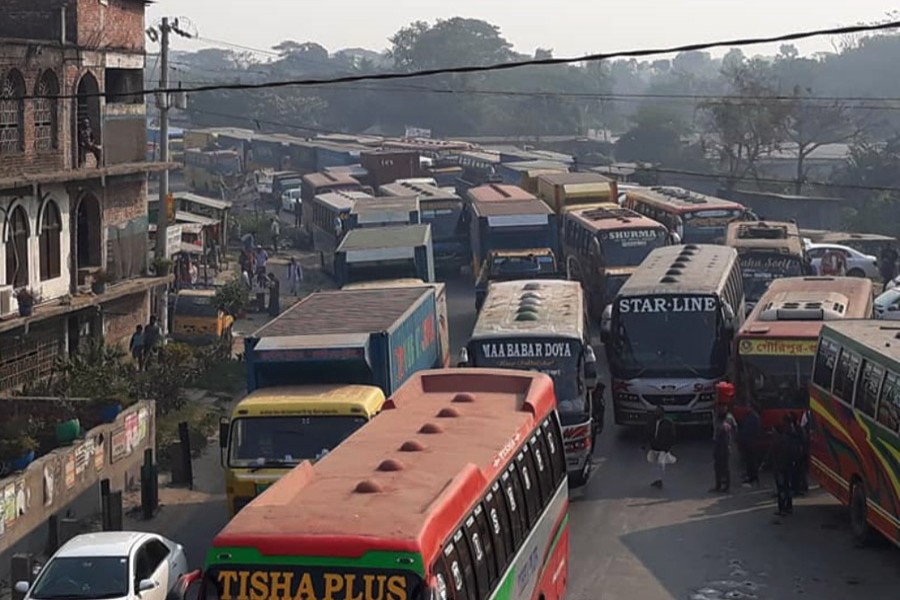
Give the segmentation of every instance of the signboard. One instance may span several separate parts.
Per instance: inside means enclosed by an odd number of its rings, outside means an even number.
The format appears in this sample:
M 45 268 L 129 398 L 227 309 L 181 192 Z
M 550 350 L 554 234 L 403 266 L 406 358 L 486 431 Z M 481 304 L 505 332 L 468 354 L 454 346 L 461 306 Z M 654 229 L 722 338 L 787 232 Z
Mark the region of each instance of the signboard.
M 169 224 L 166 229 L 166 256 L 171 259 L 176 253 L 180 252 L 180 248 L 182 240 L 183 230 L 181 225 L 175 225 Z
M 719 306 L 716 298 L 712 296 L 687 296 L 669 295 L 662 296 L 622 298 L 618 303 L 619 313 L 656 313 L 669 312 L 673 313 L 700 312 L 715 312 Z
M 740 260 L 742 270 L 746 273 L 773 275 L 801 275 L 801 266 L 798 258 L 781 255 L 749 254 L 742 254 Z
M 549 224 L 549 216 L 545 214 L 533 214 L 531 215 L 523 214 L 521 215 L 506 215 L 488 216 L 487 220 L 489 227 L 509 227 L 532 226 L 541 226 Z
M 237 566 L 214 571 L 212 575 L 217 581 L 221 599 L 236 600 L 251 598 L 275 598 L 279 597 L 315 599 L 338 598 L 382 598 L 386 600 L 409 600 L 418 594 L 420 582 L 414 573 L 396 570 L 392 571 L 381 569 L 358 569 L 346 567 L 296 567 L 286 565 L 270 569 Z
M 437 338 L 435 305 L 429 300 L 420 304 L 410 318 L 401 323 L 397 330 L 390 338 L 396 342 L 392 343 L 391 351 L 393 359 L 391 365 L 392 387 L 396 389 L 401 384 L 413 373 L 422 369 L 434 368 L 438 361 L 438 338 Z
M 405 132 L 404 137 L 409 138 L 430 139 L 432 134 L 431 129 L 415 127 L 411 126 L 405 126 Z
M 110 463 L 114 463 L 118 460 L 128 455 L 129 451 L 127 440 L 127 434 L 125 428 L 124 427 L 112 432 L 111 436 L 110 451 L 111 455 L 110 459 Z
M 609 241 L 623 247 L 631 247 L 646 246 L 648 243 L 656 241 L 661 237 L 665 235 L 665 232 L 657 229 L 631 229 L 627 230 L 603 232 L 599 237 L 603 241 Z
M 365 352 L 363 348 L 317 348 L 313 349 L 300 349 L 270 350 L 256 351 L 258 360 L 273 361 L 282 361 L 286 362 L 293 361 L 319 361 L 342 360 L 365 359 Z
M 741 339 L 738 345 L 739 354 L 744 355 L 792 356 L 814 356 L 816 352 L 817 340 L 781 339 Z
M 577 349 L 573 350 L 571 342 L 535 342 L 529 341 L 527 342 L 488 342 L 480 344 L 480 349 L 483 356 L 488 359 L 507 358 L 570 358 L 576 355 Z
M 513 341 L 501 340 L 479 341 L 474 344 L 476 365 L 497 368 L 506 368 L 535 371 L 549 375 L 562 386 L 563 382 L 574 384 L 575 378 L 567 376 L 573 374 L 580 356 L 581 346 L 579 342 L 565 339 L 529 340 L 523 341 Z M 557 393 L 562 396 L 571 395 L 568 390 L 557 389 Z M 565 374 L 565 378 L 560 377 Z

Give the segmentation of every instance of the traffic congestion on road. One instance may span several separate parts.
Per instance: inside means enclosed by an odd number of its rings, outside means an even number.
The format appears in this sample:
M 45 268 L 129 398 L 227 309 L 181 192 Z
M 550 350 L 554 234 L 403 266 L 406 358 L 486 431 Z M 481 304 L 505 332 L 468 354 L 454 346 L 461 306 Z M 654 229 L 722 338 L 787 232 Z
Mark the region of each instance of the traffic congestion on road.
M 765 220 L 740 203 L 669 187 L 618 189 L 617 182 L 592 172 L 517 173 L 512 182 L 460 151 L 427 168 L 388 174 L 377 166 L 402 164 L 399 159 L 372 161 L 353 172 L 280 173 L 261 201 L 276 213 L 289 209 L 298 235 L 342 288 L 305 296 L 244 340 L 248 393 L 220 427 L 223 502 L 213 503 L 175 537 L 196 571 L 179 577 L 163 553 L 138 547 L 146 572 L 133 592 L 140 597 L 175 576 L 178 597 L 226 600 L 296 599 L 419 600 L 669 598 L 713 599 L 895 597 L 900 580 L 900 336 L 889 320 L 899 290 L 890 291 L 898 256 L 889 242 L 874 255 L 837 244 L 812 242 L 796 223 Z M 47 570 L 28 591 L 31 598 L 96 598 L 97 594 L 66 594 L 44 582 L 53 572 Z M 99 562 L 81 547 L 78 556 Z

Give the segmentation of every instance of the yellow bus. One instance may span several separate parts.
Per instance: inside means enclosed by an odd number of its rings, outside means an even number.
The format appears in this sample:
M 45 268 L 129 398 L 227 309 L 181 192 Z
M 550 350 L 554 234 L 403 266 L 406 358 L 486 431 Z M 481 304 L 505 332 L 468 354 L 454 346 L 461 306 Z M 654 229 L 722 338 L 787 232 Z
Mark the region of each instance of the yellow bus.
M 316 461 L 332 450 L 381 411 L 386 397 L 378 387 L 365 385 L 323 384 L 264 388 L 251 393 L 236 405 L 229 421 L 220 423 L 221 460 L 226 471 L 226 493 L 229 516 L 233 516 L 255 497 L 290 470 L 305 460 Z

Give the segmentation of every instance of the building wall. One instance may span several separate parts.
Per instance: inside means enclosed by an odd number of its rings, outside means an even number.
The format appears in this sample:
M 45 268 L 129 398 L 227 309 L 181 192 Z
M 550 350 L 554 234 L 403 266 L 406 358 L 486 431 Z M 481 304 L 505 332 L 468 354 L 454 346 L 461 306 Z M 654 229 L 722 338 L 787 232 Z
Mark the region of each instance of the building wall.
M 79 45 L 95 48 L 106 48 L 142 51 L 145 46 L 144 19 L 144 1 L 137 0 L 77 0 L 77 40 Z
M 71 2 L 58 0 L 3 0 L 3 17 L 0 21 L 0 37 L 39 40 L 47 40 L 60 41 L 63 23 L 61 8 L 64 4 L 68 6 L 66 17 L 66 34 L 68 39 L 74 41 L 76 33 L 75 22 L 75 13 Z
M 107 343 L 127 346 L 137 324 L 147 324 L 150 314 L 150 292 L 142 292 L 103 305 L 103 318 L 104 338 Z
M 104 189 L 102 203 L 104 215 L 104 258 L 103 263 L 110 274 L 118 278 L 126 278 L 143 274 L 147 269 L 148 251 L 147 185 L 146 178 L 142 176 L 141 180 L 125 180 L 110 184 Z

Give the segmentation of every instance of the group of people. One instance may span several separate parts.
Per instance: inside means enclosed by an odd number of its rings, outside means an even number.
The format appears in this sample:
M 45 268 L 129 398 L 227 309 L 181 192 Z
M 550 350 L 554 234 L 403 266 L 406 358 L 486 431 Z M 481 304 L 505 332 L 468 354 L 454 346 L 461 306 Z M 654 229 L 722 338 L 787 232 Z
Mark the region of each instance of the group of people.
M 150 362 L 154 360 L 162 342 L 162 334 L 156 316 L 151 315 L 146 326 L 138 324 L 130 340 L 129 347 L 130 354 L 141 370 L 145 369 Z
M 769 464 L 773 470 L 778 502 L 777 516 L 792 514 L 794 495 L 804 495 L 808 490 L 809 446 L 809 416 L 807 411 L 798 419 L 786 414 L 770 436 L 764 431 L 758 408 L 751 406 L 739 425 L 732 414 L 730 404 L 720 400 L 716 405 L 713 445 L 714 486 L 710 489 L 710 493 L 730 493 L 732 464 L 736 453 L 740 456 L 743 473 L 742 482 L 745 487 L 759 486 L 759 473 L 763 464 Z M 667 465 L 675 463 L 676 459 L 672 452 L 676 436 L 674 422 L 667 416 L 662 406 L 658 406 L 647 426 L 646 437 L 647 460 L 657 468 L 657 474 L 650 486 L 662 488 Z

